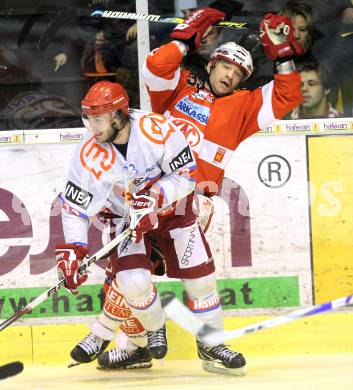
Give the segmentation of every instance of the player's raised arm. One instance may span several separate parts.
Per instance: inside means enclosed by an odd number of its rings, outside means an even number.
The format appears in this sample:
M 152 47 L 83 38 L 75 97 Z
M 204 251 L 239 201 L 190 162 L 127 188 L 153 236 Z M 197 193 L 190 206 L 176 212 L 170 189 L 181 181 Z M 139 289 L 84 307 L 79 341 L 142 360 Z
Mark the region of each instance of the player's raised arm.
M 296 72 L 293 57 L 303 54 L 303 50 L 294 37 L 294 28 L 292 22 L 288 17 L 271 14 L 266 14 L 260 24 L 260 39 L 266 55 L 275 63 L 276 72 L 274 75 L 274 80 L 263 86 L 252 91 L 239 91 L 238 94 L 243 94 L 248 101 L 244 116 L 244 121 L 242 125 L 242 129 L 241 140 L 262 129 L 272 124 L 275 120 L 280 119 L 300 104 L 302 100 L 301 90 L 300 88 L 301 82 L 299 74 Z
M 187 71 L 182 71 L 181 66 L 184 57 L 188 51 L 197 48 L 200 44 L 201 38 L 210 26 L 224 18 L 224 13 L 218 10 L 211 8 L 201 8 L 192 13 L 182 24 L 177 25 L 170 35 L 173 41 L 154 50 L 150 53 L 144 65 L 142 74 L 151 97 L 152 111 L 160 113 L 164 113 L 168 104 L 168 100 L 176 91 L 178 84 L 182 85 L 186 83 Z

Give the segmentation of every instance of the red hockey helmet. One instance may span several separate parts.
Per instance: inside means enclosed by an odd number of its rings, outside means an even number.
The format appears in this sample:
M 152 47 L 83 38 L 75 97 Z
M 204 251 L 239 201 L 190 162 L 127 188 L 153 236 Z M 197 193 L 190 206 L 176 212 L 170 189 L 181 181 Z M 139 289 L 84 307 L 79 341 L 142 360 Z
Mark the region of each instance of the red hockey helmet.
M 129 98 L 127 93 L 125 89 L 121 84 L 117 83 L 113 83 L 109 81 L 101 81 L 94 84 L 89 90 L 84 98 L 81 103 L 82 110 L 85 115 L 99 115 L 114 112 L 118 110 L 122 110 L 127 116 L 128 112 L 128 108 Z

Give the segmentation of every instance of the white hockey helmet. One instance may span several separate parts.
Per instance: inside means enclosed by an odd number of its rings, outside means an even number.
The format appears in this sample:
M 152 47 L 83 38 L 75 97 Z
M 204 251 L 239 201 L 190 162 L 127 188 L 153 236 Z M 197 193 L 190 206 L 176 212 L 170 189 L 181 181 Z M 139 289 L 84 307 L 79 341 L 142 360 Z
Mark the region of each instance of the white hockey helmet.
M 214 65 L 218 59 L 222 59 L 227 60 L 236 64 L 244 71 L 244 77 L 243 81 L 250 77 L 253 71 L 253 63 L 251 55 L 249 51 L 234 42 L 228 42 L 223 44 L 218 47 L 211 53 L 210 60 Z

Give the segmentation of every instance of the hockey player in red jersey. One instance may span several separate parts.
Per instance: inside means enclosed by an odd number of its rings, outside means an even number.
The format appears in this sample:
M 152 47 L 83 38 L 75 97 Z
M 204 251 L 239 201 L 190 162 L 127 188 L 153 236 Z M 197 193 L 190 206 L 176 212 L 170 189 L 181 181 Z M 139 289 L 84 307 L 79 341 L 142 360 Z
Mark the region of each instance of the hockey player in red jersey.
M 275 80 L 262 88 L 253 91 L 237 90 L 239 84 L 252 74 L 252 60 L 250 54 L 243 48 L 232 41 L 222 45 L 214 51 L 207 67 L 209 78 L 205 84 L 201 84 L 192 74 L 181 68 L 182 59 L 190 49 L 198 46 L 201 36 L 206 33 L 209 26 L 223 18 L 223 12 L 208 8 L 198 10 L 188 18 L 184 24 L 176 27 L 172 34 L 173 41 L 152 52 L 147 59 L 143 72 L 151 98 L 153 110 L 162 113 L 183 131 L 197 158 L 197 180 L 199 190 L 209 196 L 219 192 L 226 166 L 238 144 L 245 139 L 290 111 L 301 102 L 300 81 L 290 57 L 301 53 L 301 49 L 293 37 L 293 26 L 288 18 L 267 14 L 261 23 L 262 43 L 268 56 L 276 62 L 277 68 Z M 203 360 L 203 368 L 212 371 L 217 364 L 224 370 L 236 374 L 244 372 L 241 368 L 246 364 L 242 355 L 228 350 L 225 346 L 207 346 L 197 340 L 199 357 Z M 136 349 L 128 341 L 129 348 L 116 348 L 106 353 L 115 364 L 106 364 L 104 368 L 126 368 L 130 366 L 130 360 L 126 358 L 128 352 L 131 356 Z M 139 357 L 137 352 L 132 359 L 137 368 Z M 232 366 L 226 358 L 231 361 L 239 363 Z M 192 300 L 188 306 L 193 310 Z M 137 341 L 131 338 L 133 344 Z
M 198 175 L 197 179 L 199 189 L 208 194 L 217 193 L 222 182 L 224 170 L 234 151 L 243 140 L 279 119 L 289 112 L 302 101 L 300 89 L 300 76 L 295 70 L 291 56 L 302 54 L 302 50 L 293 35 L 294 28 L 289 18 L 270 14 L 266 15 L 260 25 L 261 39 L 265 52 L 276 64 L 277 72 L 274 76 L 274 80 L 263 87 L 251 91 L 236 88 L 251 75 L 253 69 L 252 58 L 247 50 L 233 42 L 224 43 L 213 51 L 207 66 L 208 80 L 203 84 L 189 71 L 181 67 L 184 56 L 193 48 L 198 47 L 201 37 L 212 23 L 222 20 L 224 14 L 220 11 L 210 8 L 196 10 L 182 25 L 177 26 L 171 34 L 173 41 L 151 52 L 143 68 L 143 75 L 151 100 L 152 110 L 166 116 L 179 128 L 183 131 L 197 158 Z
M 224 13 L 211 8 L 204 8 L 195 11 L 183 24 L 177 26 L 171 34 L 172 41 L 151 52 L 146 61 L 143 70 L 144 79 L 151 99 L 152 109 L 164 115 L 183 132 L 194 152 L 197 163 L 197 187 L 200 192 L 208 196 L 219 193 L 226 167 L 234 151 L 243 140 L 284 116 L 301 102 L 300 77 L 295 69 L 292 57 L 304 53 L 294 36 L 294 30 L 291 20 L 286 17 L 267 14 L 260 23 L 261 40 L 265 53 L 271 60 L 275 61 L 277 72 L 274 76 L 274 80 L 263 87 L 252 91 L 237 89 L 242 82 L 251 76 L 253 69 L 252 58 L 247 50 L 233 42 L 224 43 L 214 50 L 207 65 L 208 79 L 203 83 L 187 70 L 182 68 L 183 57 L 191 50 L 199 46 L 201 37 L 208 33 L 211 24 L 222 20 Z M 232 371 L 217 350 L 197 340 L 198 355 L 203 361 L 203 368 L 211 370 L 222 362 L 224 370 Z

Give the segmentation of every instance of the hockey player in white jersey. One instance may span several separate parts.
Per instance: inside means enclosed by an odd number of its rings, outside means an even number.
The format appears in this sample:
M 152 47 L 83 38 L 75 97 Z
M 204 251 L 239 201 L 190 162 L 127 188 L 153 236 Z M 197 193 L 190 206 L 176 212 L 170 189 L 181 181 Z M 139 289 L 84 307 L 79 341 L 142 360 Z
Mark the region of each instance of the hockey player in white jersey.
M 114 316 L 104 309 L 98 321 L 94 323 L 91 333 L 72 352 L 73 358 L 81 362 L 90 361 L 100 354 L 98 361 L 103 368 L 117 362 L 118 369 L 120 360 L 119 351 L 114 350 L 102 353 L 120 325 L 126 321 L 129 310 L 147 332 L 148 345 L 139 347 L 140 356 L 149 364 L 151 357 L 158 359 L 164 357 L 167 351 L 164 317 L 157 291 L 151 282 L 150 257 L 152 239 L 157 240 L 165 256 L 168 276 L 182 279 L 192 305 L 204 308 L 199 316 L 211 326 L 220 329 L 222 325 L 220 301 L 217 293 L 214 263 L 209 249 L 192 208 L 195 162 L 186 140 L 164 117 L 151 113 L 146 114 L 138 112 L 128 115 L 128 96 L 119 84 L 100 82 L 91 88 L 81 104 L 87 125 L 95 135 L 87 135 L 77 148 L 72 161 L 66 188 L 62 196 L 63 208 L 63 222 L 66 244 L 58 245 L 56 251 L 59 275 L 65 278 L 67 288 L 73 291 L 87 279 L 87 275 L 78 275 L 77 271 L 80 261 L 87 253 L 87 232 L 90 218 L 108 204 L 113 213 L 122 216 L 128 203 L 131 220 L 132 238 L 128 238 L 118 246 L 116 260 L 113 265 L 114 278 L 106 297 L 122 294 L 126 300 L 126 307 L 114 312 Z M 216 346 L 229 361 L 230 368 L 244 367 L 246 361 L 241 354 L 229 350 L 224 346 Z M 78 351 L 82 352 L 80 356 L 73 354 Z M 180 213 L 180 203 L 184 212 Z M 162 207 L 164 212 L 157 212 Z
M 130 237 L 123 242 L 118 249 L 119 256 L 113 267 L 117 276 L 121 281 L 118 286 L 124 290 L 130 306 L 138 311 L 138 315 L 153 337 L 153 331 L 163 331 L 164 319 L 157 293 L 150 280 L 149 243 L 148 231 L 155 229 L 157 234 L 162 235 L 166 224 L 187 238 L 191 227 L 195 222 L 195 216 L 191 210 L 192 194 L 195 184 L 193 177 L 195 166 L 194 158 L 183 135 L 177 130 L 161 115 L 134 111 L 128 112 L 128 96 L 120 84 L 105 81 L 96 84 L 90 89 L 82 103 L 84 122 L 93 134 L 88 133 L 79 145 L 73 156 L 65 189 L 61 196 L 63 204 L 63 225 L 66 244 L 57 246 L 56 252 L 59 275 L 65 278 L 66 285 L 72 292 L 87 279 L 87 275 L 78 275 L 77 270 L 80 261 L 87 252 L 89 219 L 99 213 L 103 206 L 109 205 L 110 210 L 118 216 L 123 216 L 128 205 L 131 219 L 130 225 L 134 241 Z M 175 215 L 176 202 L 185 200 L 186 206 L 186 215 Z M 116 327 L 117 323 L 107 325 L 103 320 L 101 331 L 107 334 L 110 325 Z M 157 213 L 164 206 L 163 212 Z M 123 312 L 121 320 L 125 320 Z M 117 288 L 115 282 L 113 288 Z

